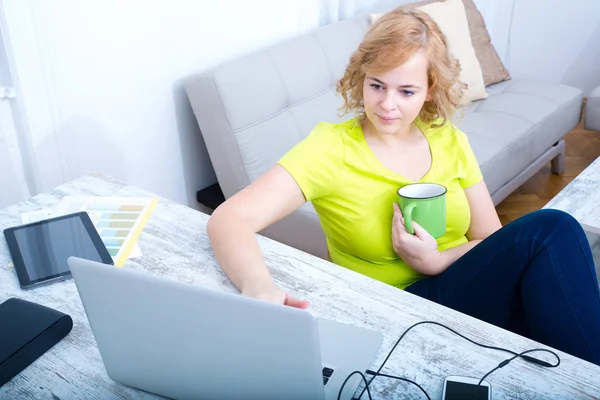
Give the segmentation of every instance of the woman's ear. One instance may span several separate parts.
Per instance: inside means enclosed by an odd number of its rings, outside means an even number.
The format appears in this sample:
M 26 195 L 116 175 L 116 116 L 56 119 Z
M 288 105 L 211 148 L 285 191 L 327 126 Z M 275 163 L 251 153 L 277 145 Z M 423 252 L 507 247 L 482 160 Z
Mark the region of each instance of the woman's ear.
M 433 99 L 433 95 L 431 90 L 428 90 L 427 97 L 426 96 L 426 101 L 432 101 Z

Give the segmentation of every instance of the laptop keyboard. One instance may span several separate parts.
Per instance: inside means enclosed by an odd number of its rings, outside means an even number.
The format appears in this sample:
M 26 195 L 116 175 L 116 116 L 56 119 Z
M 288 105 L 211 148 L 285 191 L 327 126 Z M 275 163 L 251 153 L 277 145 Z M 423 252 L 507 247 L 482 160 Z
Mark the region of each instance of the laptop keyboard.
M 333 369 L 326 367 L 325 366 L 322 370 L 323 378 L 323 383 L 324 385 L 327 384 L 327 383 L 331 377 L 334 371 Z

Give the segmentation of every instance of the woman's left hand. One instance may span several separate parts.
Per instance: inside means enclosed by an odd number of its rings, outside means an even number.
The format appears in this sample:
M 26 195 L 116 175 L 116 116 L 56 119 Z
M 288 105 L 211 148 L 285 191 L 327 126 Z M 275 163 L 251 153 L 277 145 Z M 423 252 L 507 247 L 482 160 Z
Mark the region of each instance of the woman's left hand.
M 415 234 L 411 234 L 406 230 L 402 213 L 398 204 L 393 203 L 394 213 L 392 224 L 392 236 L 393 246 L 396 254 L 412 267 L 425 274 L 430 275 L 435 275 L 440 272 L 438 266 L 440 263 L 441 254 L 438 248 L 436 240 L 423 228 L 417 222 L 413 221 L 413 227 Z

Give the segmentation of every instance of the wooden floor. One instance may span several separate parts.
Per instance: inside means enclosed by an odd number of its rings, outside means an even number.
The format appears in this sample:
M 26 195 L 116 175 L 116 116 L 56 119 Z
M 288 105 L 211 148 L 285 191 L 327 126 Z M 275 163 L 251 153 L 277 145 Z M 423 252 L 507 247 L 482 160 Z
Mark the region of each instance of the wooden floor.
M 550 163 L 520 187 L 495 208 L 503 225 L 527 213 L 541 208 L 600 155 L 600 132 L 585 130 L 581 124 L 565 136 L 566 148 L 566 169 L 564 174 L 560 176 L 550 173 Z

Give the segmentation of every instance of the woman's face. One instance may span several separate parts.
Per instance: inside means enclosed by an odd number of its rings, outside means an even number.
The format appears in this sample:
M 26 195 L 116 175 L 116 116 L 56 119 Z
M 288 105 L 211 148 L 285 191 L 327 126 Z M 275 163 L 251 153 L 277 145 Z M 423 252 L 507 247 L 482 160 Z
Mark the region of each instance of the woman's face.
M 403 64 L 385 73 L 374 75 L 367 73 L 363 87 L 363 100 L 366 116 L 376 130 L 382 134 L 391 134 L 404 133 L 418 116 L 425 101 L 432 100 L 429 92 L 427 71 L 428 67 L 428 59 L 423 51 L 419 50 Z

